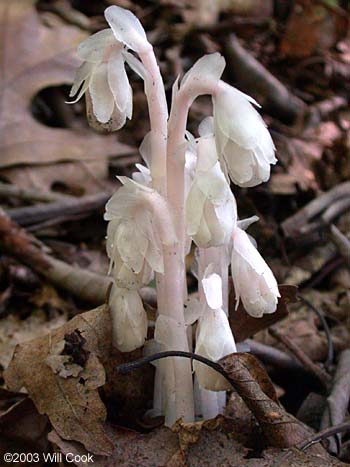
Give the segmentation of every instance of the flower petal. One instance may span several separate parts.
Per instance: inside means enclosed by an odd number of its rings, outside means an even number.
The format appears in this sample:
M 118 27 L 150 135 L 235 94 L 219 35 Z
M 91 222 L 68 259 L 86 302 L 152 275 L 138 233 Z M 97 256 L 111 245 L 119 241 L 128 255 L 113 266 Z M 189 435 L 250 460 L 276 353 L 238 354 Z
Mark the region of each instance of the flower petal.
M 90 93 L 92 102 L 93 112 L 99 122 L 103 123 L 107 123 L 110 119 L 112 115 L 114 106 L 114 102 L 113 95 L 109 87 L 108 80 L 108 71 L 106 63 L 101 63 L 95 70 L 93 74 L 89 88 Z
M 128 100 L 130 99 L 129 82 L 128 77 L 125 70 L 123 57 L 119 51 L 115 50 L 111 54 L 108 61 L 108 81 L 109 87 L 113 94 L 115 103 L 118 108 L 120 112 L 125 112 L 128 105 Z
M 73 97 L 78 91 L 84 81 L 84 84 L 80 91 L 78 96 L 75 101 L 76 102 L 78 101 L 88 88 L 90 81 L 95 65 L 88 62 L 84 62 L 77 70 L 75 75 L 74 82 L 70 91 L 69 97 Z
M 82 60 L 94 63 L 98 63 L 102 60 L 105 53 L 106 47 L 116 44 L 116 42 L 112 32 L 110 29 L 104 29 L 90 36 L 86 40 L 79 44 L 77 51 L 78 57 Z
M 218 274 L 214 273 L 204 277 L 202 280 L 202 284 L 207 303 L 210 308 L 215 310 L 222 307 L 222 282 L 221 278 Z

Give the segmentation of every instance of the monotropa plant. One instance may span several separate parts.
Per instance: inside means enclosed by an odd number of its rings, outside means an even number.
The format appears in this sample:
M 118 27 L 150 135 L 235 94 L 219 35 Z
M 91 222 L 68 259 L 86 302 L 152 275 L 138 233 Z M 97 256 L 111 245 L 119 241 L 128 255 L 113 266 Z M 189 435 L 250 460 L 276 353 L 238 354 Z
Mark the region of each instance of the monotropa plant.
M 143 140 L 139 150 L 145 165 L 138 164 L 132 178 L 120 177 L 121 186 L 107 203 L 105 217 L 108 222 L 107 247 L 113 284 L 109 300 L 113 319 L 113 343 L 123 353 L 144 346 L 145 352 L 168 351 L 192 351 L 214 361 L 236 351 L 235 341 L 228 320 L 228 271 L 230 263 L 237 304 L 241 300 L 247 313 L 255 317 L 275 312 L 280 294 L 274 276 L 245 230 L 254 219 L 238 220 L 236 202 L 230 187 L 230 181 L 242 187 L 252 187 L 269 180 L 271 164 L 276 164 L 274 144 L 263 120 L 255 108 L 258 104 L 250 97 L 221 80 L 226 60 L 218 53 L 206 55 L 197 61 L 181 80 L 177 78 L 173 86 L 171 108 L 169 113 L 162 79 L 153 49 L 139 20 L 130 11 L 111 5 L 104 13 L 110 27 L 91 36 L 78 46 L 78 55 L 83 62 L 77 72 L 70 96 L 79 99 L 85 94 L 88 117 L 92 125 L 113 131 L 121 128 L 132 115 L 132 89 L 127 76 L 130 68 L 143 80 L 149 109 L 150 131 Z M 196 417 L 211 418 L 221 412 L 225 404 L 227 384 L 223 377 L 198 361 L 192 367 L 189 359 L 173 358 L 156 361 L 153 414 L 165 416 L 165 425 L 170 426 L 178 419 L 190 422 Z M 200 122 L 197 138 L 186 130 L 189 109 L 199 95 L 210 95 L 214 114 Z M 157 283 L 157 317 L 152 340 L 147 315 L 138 291 L 154 278 Z M 196 246 L 195 256 L 199 290 L 198 299 L 189 299 L 186 284 L 185 257 L 190 252 L 192 241 Z

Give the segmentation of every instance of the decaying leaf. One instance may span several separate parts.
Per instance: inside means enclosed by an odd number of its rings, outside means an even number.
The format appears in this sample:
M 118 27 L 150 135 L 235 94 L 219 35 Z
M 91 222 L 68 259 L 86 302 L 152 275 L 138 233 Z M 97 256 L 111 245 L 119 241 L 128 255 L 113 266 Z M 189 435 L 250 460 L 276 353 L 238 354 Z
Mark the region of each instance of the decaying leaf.
M 65 315 L 58 314 L 51 317 L 52 319 L 48 321 L 46 313 L 42 310 L 34 312 L 24 320 L 13 314 L 1 319 L 0 332 L 0 364 L 3 368 L 7 368 L 11 360 L 15 348 L 17 344 L 21 344 L 43 335 L 63 325 L 67 319 Z
M 106 409 L 99 396 L 98 388 L 102 387 L 107 404 L 111 406 L 114 415 L 121 419 L 127 416 L 129 424 L 140 415 L 140 409 L 144 409 L 148 401 L 152 399 L 154 369 L 150 364 L 122 378 L 115 370 L 116 365 L 138 359 L 143 354 L 140 349 L 130 353 L 122 353 L 111 346 L 111 316 L 107 306 L 103 305 L 96 309 L 79 315 L 59 328 L 52 331 L 48 334 L 16 347 L 13 359 L 5 373 L 6 385 L 18 391 L 23 385 L 37 406 L 39 412 L 47 414 L 56 431 L 64 438 L 79 441 L 90 451 L 96 453 L 108 453 L 111 446 L 104 429 L 104 421 L 106 417 Z M 37 336 L 43 334 L 42 330 Z
M 296 300 L 297 287 L 286 285 L 279 285 L 279 289 L 282 297 L 279 299 L 277 309 L 275 313 L 266 315 L 260 318 L 255 318 L 247 314 L 241 302 L 237 310 L 235 310 L 235 301 L 234 290 L 232 287 L 230 293 L 229 320 L 231 328 L 235 337 L 236 342 L 241 342 L 254 335 L 258 332 L 285 318 L 288 315 L 287 304 L 295 302 Z
M 77 176 L 84 174 L 84 179 L 106 173 L 106 156 L 123 153 L 125 146 L 116 142 L 114 136 L 101 136 L 89 130 L 76 130 L 48 127 L 35 120 L 30 111 L 32 98 L 45 87 L 72 83 L 78 61 L 75 54 L 76 45 L 87 36 L 79 28 L 67 25 L 51 14 L 46 17 L 47 24 L 43 23 L 35 9 L 35 0 L 23 0 L 19 2 L 0 2 L 0 22 L 3 38 L 0 44 L 1 67 L 3 71 L 0 78 L 0 147 L 1 153 L 0 168 L 4 169 L 2 175 L 12 181 L 19 182 L 22 187 L 36 186 L 42 189 L 47 188 L 55 181 L 65 181 L 66 176 L 70 176 L 70 183 Z M 23 169 L 13 168 L 19 164 L 36 165 L 35 171 L 27 168 L 24 178 Z M 53 170 L 47 173 L 47 164 L 60 163 L 60 174 Z M 69 171 L 67 166 L 73 162 L 80 162 L 78 166 L 74 163 L 74 171 Z M 44 166 L 43 179 L 40 178 L 40 166 Z
M 112 446 L 103 426 L 106 416 L 106 409 L 99 396 L 98 390 L 105 382 L 105 371 L 99 359 L 108 354 L 111 345 L 110 326 L 110 314 L 107 306 L 102 306 L 96 309 L 77 316 L 60 328 L 45 336 L 16 347 L 13 359 L 5 374 L 6 383 L 11 390 L 18 390 L 24 386 L 41 414 L 47 414 L 53 426 L 62 437 L 79 441 L 89 450 L 97 454 L 107 454 L 111 452 Z M 82 359 L 79 351 L 74 355 L 74 348 L 67 349 L 67 337 L 73 333 L 77 334 L 85 340 L 76 343 L 79 350 L 84 350 L 86 356 Z M 60 370 L 53 366 L 52 357 L 56 356 L 59 348 L 72 358 L 66 362 L 67 366 L 62 363 Z M 76 376 L 70 376 L 69 363 L 82 367 Z M 81 360 L 76 360 L 78 354 Z M 63 369 L 65 373 L 61 376 Z
M 264 369 L 253 355 L 246 353 L 232 354 L 220 360 L 220 364 L 229 375 L 232 381 L 231 384 L 244 401 L 256 418 L 261 427 L 262 431 L 270 446 L 282 448 L 293 446 L 300 442 L 312 434 L 308 428 L 288 413 L 279 405 L 272 382 Z

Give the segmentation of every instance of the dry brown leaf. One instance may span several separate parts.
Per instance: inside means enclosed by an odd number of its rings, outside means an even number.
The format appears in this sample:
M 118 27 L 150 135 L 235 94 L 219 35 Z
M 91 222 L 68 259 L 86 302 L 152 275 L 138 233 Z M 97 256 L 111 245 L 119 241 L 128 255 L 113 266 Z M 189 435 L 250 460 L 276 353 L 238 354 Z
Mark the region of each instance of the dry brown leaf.
M 0 320 L 0 364 L 3 368 L 7 368 L 11 360 L 15 348 L 17 344 L 21 344 L 43 335 L 63 325 L 67 319 L 65 315 L 58 314 L 54 316 L 53 315 L 49 321 L 47 318 L 47 314 L 42 310 L 34 311 L 29 317 L 24 320 L 15 315 L 9 315 Z
M 292 313 L 282 322 L 277 324 L 276 327 L 280 332 L 288 337 L 310 357 L 315 362 L 326 361 L 328 349 L 327 340 L 324 333 L 318 329 L 318 320 L 317 316 L 304 306 L 299 303 L 295 305 L 297 311 Z M 264 343 L 275 346 L 277 341 L 271 337 L 263 336 Z M 277 346 L 284 350 L 286 349 L 282 346 Z
M 241 342 L 250 337 L 274 324 L 288 316 L 287 304 L 295 302 L 296 300 L 297 287 L 286 285 L 279 285 L 279 289 L 282 297 L 279 300 L 276 312 L 272 314 L 264 316 L 260 318 L 255 318 L 249 315 L 245 310 L 241 302 L 237 310 L 235 308 L 235 301 L 234 288 L 231 287 L 229 298 L 230 305 L 229 308 L 229 320 L 231 328 L 235 337 L 236 342 Z
M 231 384 L 255 416 L 270 446 L 282 448 L 293 446 L 297 444 L 312 434 L 308 428 L 288 413 L 279 405 L 273 384 L 270 379 L 265 370 L 253 355 L 246 353 L 236 353 L 223 358 L 219 362 L 231 379 Z
M 8 387 L 13 390 L 18 390 L 24 386 L 41 414 L 47 414 L 53 426 L 63 438 L 80 441 L 88 450 L 97 454 L 110 454 L 112 447 L 111 443 L 104 429 L 104 423 L 106 416 L 106 409 L 99 396 L 98 390 L 105 382 L 105 374 L 104 369 L 99 359 L 107 356 L 111 346 L 110 323 L 110 314 L 107 306 L 102 306 L 96 309 L 77 316 L 60 328 L 43 337 L 16 347 L 13 359 L 5 374 L 5 380 Z M 77 377 L 70 377 L 66 374 L 62 377 L 47 363 L 47 359 L 54 356 L 61 341 L 65 341 L 64 352 L 72 357 L 68 363 L 80 365 L 81 369 Z M 81 339 L 76 339 L 76 350 L 70 336 L 75 333 L 79 335 Z M 65 367 L 67 374 L 69 369 Z M 67 346 L 70 341 L 71 345 Z
M 114 136 L 101 136 L 89 130 L 75 130 L 47 127 L 34 119 L 30 110 L 32 98 L 45 87 L 72 83 L 78 61 L 75 54 L 76 45 L 87 36 L 76 27 L 67 25 L 53 15 L 47 15 L 45 25 L 34 8 L 35 0 L 23 0 L 19 2 L 0 2 L 0 24 L 3 39 L 0 44 L 1 67 L 3 71 L 0 80 L 0 144 L 1 156 L 0 165 L 2 169 L 16 166 L 20 164 L 45 165 L 65 161 L 79 161 L 85 164 L 86 170 L 82 170 L 85 178 L 87 169 L 92 178 L 106 171 L 106 156 L 120 154 L 125 150 L 125 146 L 116 142 Z M 13 181 L 21 180 L 21 187 L 36 186 L 43 188 L 39 174 L 39 166 L 34 171 L 26 172 L 26 179 L 21 178 L 20 172 L 14 169 L 8 172 L 3 170 L 2 175 Z M 57 180 L 55 170 L 51 170 L 51 177 L 46 173 L 42 176 L 47 189 L 52 182 Z M 65 180 L 65 175 L 69 172 L 64 164 L 59 181 Z M 75 167 L 75 172 L 79 173 L 79 167 Z M 100 169 L 96 171 L 96 163 Z

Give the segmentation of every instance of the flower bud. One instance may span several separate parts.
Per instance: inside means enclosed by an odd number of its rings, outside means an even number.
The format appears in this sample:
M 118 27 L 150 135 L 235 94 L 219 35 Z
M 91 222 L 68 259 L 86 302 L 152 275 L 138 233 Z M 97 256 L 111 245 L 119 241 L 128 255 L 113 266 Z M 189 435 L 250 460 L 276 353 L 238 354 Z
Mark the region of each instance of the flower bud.
M 236 297 L 236 308 L 241 298 L 244 307 L 248 314 L 254 317 L 261 317 L 265 314 L 272 313 L 276 311 L 278 299 L 280 296 L 276 280 L 271 270 L 258 251 L 253 245 L 245 231 L 237 227 L 233 233 L 233 243 L 231 267 L 233 281 Z
M 202 283 L 206 301 L 203 312 L 198 324 L 197 332 L 195 353 L 203 356 L 215 362 L 227 355 L 236 352 L 236 347 L 231 329 L 226 315 L 222 308 L 222 281 L 218 274 L 211 274 L 212 265 L 208 265 Z M 231 388 L 230 384 L 219 374 L 214 370 L 203 364 L 195 360 L 193 364 L 199 384 L 201 388 L 213 391 L 218 391 L 227 390 Z
M 112 315 L 113 335 L 113 343 L 121 352 L 130 352 L 142 346 L 147 336 L 147 328 L 148 324 L 147 317 L 140 295 L 136 290 L 131 290 L 119 288 L 113 285 L 110 294 L 109 303 Z

